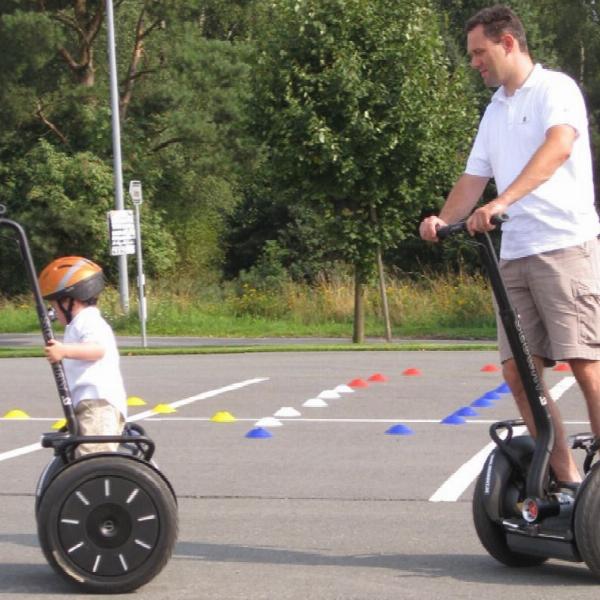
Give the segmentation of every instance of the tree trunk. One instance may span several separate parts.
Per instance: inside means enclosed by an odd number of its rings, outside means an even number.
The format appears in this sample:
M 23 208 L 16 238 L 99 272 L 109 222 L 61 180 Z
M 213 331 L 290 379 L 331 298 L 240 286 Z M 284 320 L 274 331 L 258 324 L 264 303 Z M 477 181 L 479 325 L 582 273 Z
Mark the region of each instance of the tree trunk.
M 385 329 L 385 337 L 387 342 L 392 342 L 392 335 L 389 311 L 385 281 L 384 271 L 381 250 L 377 249 L 377 263 L 379 283 L 380 292 Z
M 388 305 L 382 257 L 381 246 L 377 248 L 376 258 L 378 273 L 380 294 L 385 328 L 385 337 L 388 342 L 392 342 L 392 336 Z M 370 217 L 374 226 L 377 227 L 378 223 L 377 214 L 375 206 L 371 204 L 370 211 Z
M 357 264 L 355 267 L 355 287 L 354 310 L 354 318 L 353 343 L 364 343 L 364 309 L 363 284 L 361 278 L 361 272 Z

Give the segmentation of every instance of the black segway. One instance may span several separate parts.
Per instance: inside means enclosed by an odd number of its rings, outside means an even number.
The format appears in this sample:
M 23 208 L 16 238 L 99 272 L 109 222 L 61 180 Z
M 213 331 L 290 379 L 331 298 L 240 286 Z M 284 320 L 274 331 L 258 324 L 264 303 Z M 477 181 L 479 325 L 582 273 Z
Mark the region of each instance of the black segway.
M 52 369 L 67 426 L 60 431 L 43 434 L 41 446 L 54 449 L 54 457 L 42 473 L 37 486 L 35 506 L 39 541 L 45 557 L 56 572 L 85 592 L 108 593 L 122 593 L 132 591 L 148 582 L 159 573 L 169 560 L 177 537 L 178 523 L 176 498 L 172 486 L 152 461 L 155 445 L 141 427 L 129 424 L 121 436 L 80 436 L 62 364 L 54 363 Z M 1 217 L 0 226 L 14 230 L 34 296 L 36 309 L 45 344 L 54 338 L 50 319 L 42 298 L 26 235 L 22 227 L 14 221 Z M 120 452 L 91 454 L 75 459 L 74 451 L 78 444 L 86 443 L 119 442 Z M 6 211 L 0 207 L 0 215 Z
M 476 483 L 473 500 L 473 516 L 476 531 L 481 542 L 490 555 L 505 565 L 519 567 L 539 565 L 550 557 L 575 562 L 585 562 L 594 575 L 600 577 L 600 462 L 592 464 L 600 445 L 591 432 L 570 436 L 571 446 L 585 451 L 584 470 L 584 481 L 575 493 L 559 488 L 549 467 L 550 454 L 554 444 L 554 428 L 542 386 L 517 315 L 510 302 L 501 276 L 493 244 L 487 232 L 474 235 L 482 261 L 487 270 L 500 315 L 531 409 L 537 432 L 535 440 L 529 436 L 513 436 L 514 428 L 525 424 L 522 420 L 510 420 L 494 423 L 490 429 L 490 434 L 497 447 L 490 454 Z M 466 231 L 465 222 L 438 228 L 438 239 L 444 239 L 454 234 Z M 500 225 L 504 219 L 496 218 L 493 224 Z

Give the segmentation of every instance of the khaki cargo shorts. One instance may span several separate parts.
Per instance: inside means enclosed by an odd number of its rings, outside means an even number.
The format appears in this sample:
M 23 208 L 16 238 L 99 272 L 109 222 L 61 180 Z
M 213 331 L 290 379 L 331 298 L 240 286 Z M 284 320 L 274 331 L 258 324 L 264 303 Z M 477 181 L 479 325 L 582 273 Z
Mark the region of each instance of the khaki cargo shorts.
M 82 400 L 75 406 L 75 413 L 79 427 L 79 435 L 85 436 L 100 435 L 122 435 L 125 423 L 125 419 L 119 410 L 107 401 L 103 399 L 92 399 L 88 400 Z M 119 443 L 105 443 L 103 444 L 82 444 L 77 447 L 75 451 L 75 456 L 81 456 L 92 453 L 103 452 L 117 452 Z
M 500 261 L 500 269 L 509 297 L 519 316 L 531 353 L 551 361 L 579 358 L 583 359 L 600 360 L 600 243 L 596 238 L 583 244 L 517 259 Z M 502 362 L 513 356 L 504 329 L 497 314 L 499 350 Z

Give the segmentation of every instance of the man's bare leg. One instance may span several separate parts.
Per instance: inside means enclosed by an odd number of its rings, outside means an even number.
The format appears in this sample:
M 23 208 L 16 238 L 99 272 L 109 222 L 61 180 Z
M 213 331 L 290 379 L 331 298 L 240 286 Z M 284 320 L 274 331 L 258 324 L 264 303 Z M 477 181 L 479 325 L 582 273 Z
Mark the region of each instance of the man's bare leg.
M 596 437 L 600 436 L 600 361 L 581 359 L 571 359 L 568 362 L 579 385 L 586 401 L 590 423 L 592 431 Z
M 534 361 L 542 382 L 545 395 L 548 401 L 548 407 L 552 417 L 555 433 L 555 442 L 550 459 L 550 464 L 558 481 L 571 482 L 581 482 L 581 477 L 579 471 L 567 442 L 567 437 L 562 418 L 557 405 L 550 397 L 549 392 L 541 376 L 543 372 L 543 361 L 538 357 L 534 357 Z M 503 375 L 512 392 L 519 410 L 532 436 L 536 436 L 536 429 L 532 413 L 514 359 L 509 359 L 503 363 Z M 600 405 L 597 412 L 600 419 Z

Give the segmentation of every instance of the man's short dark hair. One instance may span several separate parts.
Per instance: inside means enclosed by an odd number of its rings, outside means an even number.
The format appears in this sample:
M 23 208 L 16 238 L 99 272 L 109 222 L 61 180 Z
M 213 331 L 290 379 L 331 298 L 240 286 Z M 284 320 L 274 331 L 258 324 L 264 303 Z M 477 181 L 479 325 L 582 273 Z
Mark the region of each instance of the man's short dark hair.
M 508 7 L 504 5 L 496 5 L 492 7 L 482 9 L 468 20 L 465 26 L 465 32 L 468 33 L 479 25 L 483 26 L 484 35 L 495 42 L 499 42 L 502 35 L 506 33 L 510 34 L 517 40 L 520 50 L 528 53 L 528 49 L 525 31 L 522 23 L 516 14 Z

